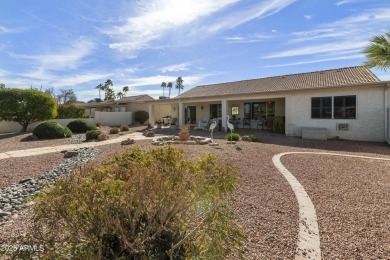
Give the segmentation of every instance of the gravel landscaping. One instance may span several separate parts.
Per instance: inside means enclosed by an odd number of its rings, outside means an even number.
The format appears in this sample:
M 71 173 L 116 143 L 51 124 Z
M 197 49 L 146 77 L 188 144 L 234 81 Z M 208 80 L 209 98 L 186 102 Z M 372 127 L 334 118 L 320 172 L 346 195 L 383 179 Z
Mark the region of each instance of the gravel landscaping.
M 383 144 L 335 140 L 325 141 L 303 140 L 299 138 L 282 136 L 277 134 L 249 130 L 243 133 L 255 134 L 261 142 L 253 143 L 240 141 L 235 144 L 228 144 L 222 138 L 226 134 L 218 132 L 214 133 L 214 140 L 219 146 L 179 144 L 177 146 L 185 151 L 190 157 L 195 158 L 207 153 L 214 153 L 238 168 L 240 180 L 235 197 L 235 202 L 238 219 L 248 237 L 248 242 L 243 251 L 245 259 L 294 259 L 298 230 L 298 207 L 295 196 L 290 186 L 272 163 L 272 156 L 278 153 L 293 151 L 332 151 L 369 156 L 390 158 L 390 150 L 388 144 Z M 322 255 L 324 259 L 343 259 L 353 255 L 358 259 L 375 259 L 388 257 L 389 245 L 384 239 L 390 240 L 389 233 L 383 229 L 390 230 L 388 194 L 383 191 L 389 190 L 388 176 L 389 163 L 377 161 L 366 163 L 370 160 L 318 156 L 312 155 L 283 156 L 282 161 L 307 190 L 316 208 L 319 219 Z M 3 187 L 31 176 L 35 178 L 52 169 L 63 161 L 63 154 L 56 154 L 0 160 L 0 169 L 12 168 L 5 177 L 1 171 L 0 180 L 10 178 L 12 171 L 15 175 L 11 182 L 4 182 Z M 31 209 L 24 209 L 8 221 L 0 224 L 0 243 L 9 243 L 11 237 L 27 232 Z M 99 155 L 88 164 L 96 164 L 116 152 L 120 152 L 125 146 L 118 144 L 98 146 Z M 147 140 L 139 140 L 132 144 L 145 148 L 152 147 L 151 138 Z M 156 135 L 166 135 L 177 134 L 178 130 L 156 130 Z M 210 136 L 207 131 L 190 131 L 194 135 Z M 4 149 L 3 144 L 4 140 L 0 139 L 0 149 Z M 349 206 L 345 206 L 343 201 L 348 201 Z
M 324 259 L 390 259 L 390 182 L 390 161 L 381 161 L 366 159 L 329 156 L 324 155 L 288 155 L 282 158 L 282 162 L 305 188 L 316 208 L 318 220 L 322 255 Z

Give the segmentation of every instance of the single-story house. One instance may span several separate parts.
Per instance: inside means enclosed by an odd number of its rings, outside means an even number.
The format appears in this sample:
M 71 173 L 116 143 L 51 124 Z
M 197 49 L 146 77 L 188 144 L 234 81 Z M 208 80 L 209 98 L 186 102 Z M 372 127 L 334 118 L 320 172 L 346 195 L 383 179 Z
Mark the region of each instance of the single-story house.
M 138 95 L 136 96 L 131 96 L 125 97 L 115 100 L 109 100 L 101 102 L 92 102 L 88 103 L 78 104 L 78 106 L 86 109 L 86 114 L 90 115 L 91 117 L 95 117 L 95 111 L 102 112 L 135 112 L 139 110 L 148 111 L 148 104 L 146 104 L 146 100 L 147 101 L 155 100 L 151 96 L 147 95 Z
M 148 101 L 150 117 L 149 122 L 154 123 L 160 116 L 158 112 L 163 108 L 173 117 L 178 118 L 179 127 L 185 124 L 197 125 L 198 121 L 204 118 L 220 118 L 224 127 L 227 123 L 227 116 L 235 119 L 238 127 L 259 128 L 259 122 L 265 119 L 271 120 L 276 116 L 285 117 L 285 134 L 292 136 L 301 136 L 307 132 L 319 130 L 327 138 L 337 138 L 353 140 L 384 142 L 389 142 L 390 130 L 390 81 L 382 81 L 378 78 L 368 69 L 361 66 L 344 68 L 255 79 L 199 86 L 193 88 L 174 98 Z

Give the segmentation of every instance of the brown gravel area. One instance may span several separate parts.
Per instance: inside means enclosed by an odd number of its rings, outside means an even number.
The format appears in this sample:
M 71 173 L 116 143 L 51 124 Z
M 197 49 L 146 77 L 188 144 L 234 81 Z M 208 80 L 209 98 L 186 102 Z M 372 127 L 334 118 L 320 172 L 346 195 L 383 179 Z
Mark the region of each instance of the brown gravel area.
M 20 150 L 34 148 L 50 146 L 55 146 L 59 145 L 68 144 L 68 139 L 62 138 L 64 139 L 44 139 L 33 141 L 23 141 L 23 137 L 24 138 L 31 135 L 33 133 L 27 133 L 23 134 L 8 134 L 0 135 L 0 153 L 10 151 Z M 128 131 L 122 133 L 127 134 L 134 132 L 145 130 L 145 126 L 131 126 Z M 104 133 L 108 133 L 111 127 L 107 126 L 101 126 L 100 128 Z M 111 139 L 121 136 L 118 134 L 109 134 Z
M 324 155 L 287 155 L 282 158 L 282 162 L 285 166 L 301 183 L 312 200 L 317 212 L 319 226 L 322 257 L 326 259 L 390 259 L 390 181 L 390 161 L 381 161 L 366 159 L 339 157 Z
M 0 160 L 0 187 L 7 186 L 13 183 L 16 183 L 23 179 L 28 178 L 34 178 L 38 177 L 46 172 L 51 170 L 57 165 L 61 163 L 64 159 L 64 155 L 60 153 L 52 153 L 49 154 L 19 158 L 12 158 Z
M 235 200 L 238 219 L 248 237 L 249 241 L 243 251 L 245 259 L 294 259 L 298 229 L 298 208 L 295 196 L 287 182 L 274 166 L 272 162 L 272 156 L 278 153 L 292 151 L 334 151 L 371 156 L 386 156 L 390 158 L 390 150 L 388 145 L 375 143 L 340 141 L 316 141 L 284 136 L 265 132 L 248 131 L 244 132 L 257 135 L 261 143 L 238 142 L 236 146 L 227 144 L 225 140 L 216 138 L 223 137 L 224 133 L 214 133 L 215 141 L 220 144 L 221 149 L 205 146 L 177 145 L 192 157 L 198 157 L 206 153 L 212 153 L 221 157 L 238 168 L 241 182 L 238 186 Z M 345 174 L 348 167 L 334 158 L 320 156 L 321 164 L 314 160 L 298 160 L 300 156 L 284 157 L 283 162 L 299 180 L 303 177 L 302 185 L 307 188 L 316 208 L 320 205 L 325 205 L 325 201 L 316 199 L 312 189 L 316 192 L 317 186 L 313 186 L 312 180 L 306 178 L 308 183 L 304 182 L 304 176 L 311 176 L 306 174 L 298 175 L 301 169 L 314 169 L 315 166 L 325 168 L 330 165 L 338 169 L 336 165 L 346 166 L 331 178 L 322 177 L 322 182 L 329 182 L 329 187 L 320 190 L 325 194 L 333 189 L 333 182 L 340 175 L 350 176 L 342 182 L 350 181 L 354 177 Z M 9 241 L 12 236 L 25 232 L 29 214 L 21 213 L 19 217 L 15 219 L 9 224 L 0 226 L 0 232 L 3 238 L 0 244 Z M 98 146 L 101 153 L 93 163 L 100 162 L 114 153 L 123 149 L 119 144 Z M 343 243 L 342 239 L 335 242 L 333 239 L 328 242 L 321 240 L 323 250 L 326 245 L 328 251 L 339 251 L 336 247 Z M 27 173 L 26 168 L 39 174 L 35 167 L 23 166 L 18 163 L 14 170 Z M 135 145 L 143 147 L 151 147 L 151 140 L 138 140 Z M 156 130 L 156 134 L 177 134 L 177 130 L 164 130 Z M 390 221 L 385 219 L 384 211 L 378 211 L 381 215 L 383 226 L 388 228 Z M 191 134 L 198 135 L 209 135 L 208 131 L 192 131 Z M 357 169 L 364 173 L 366 163 L 362 163 Z M 376 250 L 373 243 L 371 248 L 368 244 L 363 250 Z M 338 199 L 339 193 L 333 195 L 333 201 L 343 201 Z M 322 236 L 322 215 L 320 215 L 320 231 Z M 331 226 L 327 231 L 330 237 L 333 230 Z M 324 254 L 324 259 L 330 258 L 331 254 Z M 374 198 L 369 197 L 366 202 L 375 201 Z M 340 250 L 354 250 L 354 248 L 348 247 Z M 344 259 L 345 254 L 334 259 Z M 348 162 L 355 163 L 352 159 L 347 159 Z M 44 159 L 52 155 L 44 155 Z M 368 168 L 370 172 L 376 169 Z M 385 201 L 385 197 L 378 196 Z M 386 183 L 383 178 L 381 183 Z M 390 207 L 387 201 L 386 207 Z M 341 223 L 342 219 L 336 219 Z M 339 238 L 347 240 L 343 236 Z M 360 234 L 365 235 L 363 230 Z M 14 231 L 13 226 L 17 227 Z M 317 185 L 318 181 L 313 183 Z M 339 224 L 343 226 L 348 224 Z M 18 177 L 22 178 L 23 174 Z M 331 170 L 327 172 L 335 172 Z

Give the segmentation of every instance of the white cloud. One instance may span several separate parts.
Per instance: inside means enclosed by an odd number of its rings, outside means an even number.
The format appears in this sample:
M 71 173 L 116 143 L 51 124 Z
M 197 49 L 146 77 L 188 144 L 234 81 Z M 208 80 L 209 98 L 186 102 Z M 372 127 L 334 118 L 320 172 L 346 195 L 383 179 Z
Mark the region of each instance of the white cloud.
M 205 31 L 211 33 L 217 32 L 221 30 L 230 29 L 255 19 L 261 19 L 274 14 L 285 8 L 295 2 L 297 0 L 267 0 L 248 7 L 247 9 L 241 10 L 226 14 L 226 15 L 218 19 L 218 21 L 213 24 L 208 25 L 202 28 Z
M 24 30 L 21 28 L 10 28 L 3 26 L 0 25 L 0 34 L 5 33 L 16 33 L 21 32 Z
M 279 58 L 284 57 L 301 56 L 308 55 L 329 53 L 336 54 L 340 51 L 350 50 L 354 50 L 358 51 L 368 43 L 365 40 L 360 42 L 337 42 L 322 44 L 318 44 L 311 46 L 306 46 L 275 53 L 262 57 L 265 58 Z
M 348 4 L 361 2 L 368 1 L 366 0 L 341 0 L 343 1 L 336 2 L 335 5 L 339 6 L 344 4 Z
M 70 47 L 62 48 L 64 49 L 54 51 L 50 53 L 33 55 L 27 55 L 10 53 L 11 58 L 19 59 L 28 60 L 32 62 L 35 66 L 43 68 L 47 70 L 56 70 L 71 69 L 75 69 L 79 67 L 83 61 L 85 57 L 91 54 L 95 46 L 94 42 L 84 38 L 82 38 L 72 43 Z
M 271 38 L 272 37 L 268 35 L 258 34 L 248 34 L 250 35 L 245 35 L 229 36 L 222 38 L 225 40 L 229 43 L 247 43 L 263 41 L 263 40 Z
M 173 76 L 159 75 L 153 75 L 155 76 L 141 77 L 137 77 L 125 79 L 122 80 L 121 85 L 125 85 L 134 87 L 147 86 L 160 86 L 162 81 L 163 82 L 172 82 L 174 86 L 177 78 L 177 77 Z M 197 84 L 202 81 L 205 77 L 212 75 L 210 74 L 199 74 L 197 75 L 183 76 L 184 83 L 183 84 L 184 86 Z
M 171 72 L 185 71 L 189 70 L 189 65 L 190 67 L 191 63 L 179 63 L 181 64 L 176 64 L 163 67 L 159 69 L 162 73 Z
M 238 1 L 239 0 L 217 0 L 213 1 L 205 0 L 154 0 L 148 3 L 138 2 L 138 15 L 128 18 L 124 25 L 111 28 L 104 32 L 113 37 L 115 42 L 109 45 L 112 49 L 117 49 L 121 51 L 135 51 L 149 47 L 150 42 L 159 38 L 170 30 L 186 25 L 202 17 L 204 17 L 216 12 Z
M 364 57 L 364 55 L 360 54 L 356 55 L 346 56 L 330 58 L 311 60 L 304 61 L 289 63 L 280 64 L 272 65 L 267 65 L 262 67 L 266 67 L 269 68 L 278 67 L 284 67 L 291 66 L 308 64 L 324 62 L 331 61 L 339 60 L 343 60 L 356 59 Z
M 308 20 L 309 20 L 313 17 L 310 15 L 304 15 L 304 18 Z
M 360 54 L 362 50 L 368 43 L 372 34 L 379 34 L 383 29 L 383 24 L 390 20 L 390 8 L 378 8 L 374 9 L 366 10 L 356 15 L 352 15 L 333 22 L 320 25 L 311 30 L 295 32 L 289 36 L 288 47 L 279 52 L 271 53 L 263 58 L 276 58 L 309 55 L 334 55 L 341 56 L 343 53 L 348 52 L 354 54 Z

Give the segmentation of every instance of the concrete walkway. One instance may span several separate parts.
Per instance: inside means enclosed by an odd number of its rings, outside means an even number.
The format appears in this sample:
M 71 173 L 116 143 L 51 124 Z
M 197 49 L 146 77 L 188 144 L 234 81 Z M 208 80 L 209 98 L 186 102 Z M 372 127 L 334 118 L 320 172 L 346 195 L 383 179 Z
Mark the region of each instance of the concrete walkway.
M 124 135 L 123 135 L 114 139 L 109 139 L 104 141 L 96 142 L 86 142 L 79 144 L 68 144 L 55 146 L 41 147 L 22 150 L 18 150 L 0 153 L 0 160 L 4 159 L 13 158 L 32 156 L 40 155 L 50 153 L 59 152 L 65 150 L 69 150 L 78 149 L 84 147 L 94 147 L 104 145 L 119 143 L 129 138 L 136 140 L 151 139 L 153 138 L 143 136 L 142 133 L 136 132 Z
M 389 158 L 372 157 L 352 155 L 345 154 L 313 152 L 287 152 L 274 155 L 272 160 L 275 166 L 286 179 L 289 183 L 297 199 L 299 207 L 299 230 L 296 254 L 294 259 L 321 259 L 320 239 L 316 211 L 312 201 L 303 187 L 299 182 L 283 165 L 280 160 L 284 155 L 301 154 L 328 155 L 355 158 L 390 161 Z

